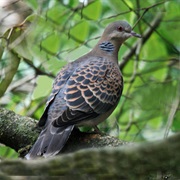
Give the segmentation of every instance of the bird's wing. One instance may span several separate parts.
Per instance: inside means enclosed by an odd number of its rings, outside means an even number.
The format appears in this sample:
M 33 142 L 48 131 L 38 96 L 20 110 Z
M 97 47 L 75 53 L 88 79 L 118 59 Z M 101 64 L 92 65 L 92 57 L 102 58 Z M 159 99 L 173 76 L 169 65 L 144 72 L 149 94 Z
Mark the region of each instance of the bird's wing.
M 65 85 L 69 78 L 72 74 L 74 72 L 75 68 L 74 63 L 76 62 L 71 62 L 73 63 L 70 63 L 63 67 L 56 77 L 54 81 L 52 91 L 46 103 L 46 107 L 44 112 L 41 117 L 38 123 L 38 124 L 40 127 L 44 126 L 47 120 L 47 113 L 51 104 L 53 103 L 54 99 L 59 91 L 61 90 L 64 85 Z
M 62 94 L 63 93 L 59 93 L 60 92 L 64 86 L 75 69 L 74 62 L 72 62 L 61 69 L 56 78 L 53 85 L 53 89 L 50 95 L 46 104 L 46 107 L 44 112 L 38 123 L 39 126 L 44 128 L 43 129 L 38 138 L 33 146 L 29 152 L 25 157 L 27 158 L 25 159 L 33 159 L 37 157 L 42 155 L 46 157 L 55 155 L 61 150 L 68 138 L 70 134 L 74 127 L 73 125 L 71 126 L 58 127 L 58 128 L 51 125 L 51 122 L 53 122 L 53 118 L 48 114 L 49 111 L 49 114 L 53 111 L 48 108 L 54 109 L 59 108 L 58 111 L 59 114 L 62 114 L 63 110 L 67 109 L 66 104 L 66 103 L 61 96 Z M 56 108 L 56 103 L 57 101 L 59 105 Z M 57 96 L 58 93 L 60 94 Z
M 59 76 L 60 78 L 56 78 L 53 88 L 52 94 L 49 99 L 44 115 L 42 117 L 48 119 L 45 121 L 43 120 L 41 124 L 45 124 L 44 128 L 40 135 L 38 139 L 31 150 L 27 158 L 32 157 L 38 155 L 51 156 L 57 154 L 61 150 L 68 138 L 75 124 L 81 123 L 83 121 L 93 120 L 95 118 L 108 111 L 112 109 L 116 105 L 119 100 L 122 90 L 123 86 L 122 77 L 118 68 L 113 62 L 109 61 L 105 58 L 97 57 L 93 57 L 84 62 L 79 63 L 76 67 L 73 72 L 69 73 L 65 71 L 61 71 Z
M 53 110 L 50 113 L 52 117 L 57 117 L 53 122 L 54 126 L 64 126 L 77 124 L 87 120 L 92 119 L 111 110 L 118 102 L 122 92 L 123 84 L 123 80 L 120 72 L 118 66 L 114 63 L 105 58 L 98 57 L 94 57 L 83 63 L 85 64 L 81 63 L 81 66 L 76 69 L 69 78 L 64 86 L 62 91 L 57 94 L 57 99 L 59 95 L 63 97 L 63 101 L 66 102 L 66 108 L 61 115 L 55 115 L 58 110 L 61 106 L 58 109 L 57 106 L 58 102 L 62 104 L 62 100 L 59 99 L 56 104 L 56 108 L 52 103 L 52 107 L 49 108 Z
M 97 116 L 101 114 L 106 112 L 116 105 L 122 92 L 123 86 L 123 81 L 122 76 L 117 65 L 105 58 L 99 57 L 92 57 L 84 62 L 75 64 L 71 63 L 63 68 L 60 72 L 56 78 L 54 83 L 52 92 L 48 99 L 46 109 L 39 122 L 40 126 L 44 125 L 46 121 L 47 117 L 47 113 L 53 117 L 52 119 L 56 121 L 55 124 L 58 124 L 58 126 L 64 126 L 77 123 L 80 121 L 86 120 Z

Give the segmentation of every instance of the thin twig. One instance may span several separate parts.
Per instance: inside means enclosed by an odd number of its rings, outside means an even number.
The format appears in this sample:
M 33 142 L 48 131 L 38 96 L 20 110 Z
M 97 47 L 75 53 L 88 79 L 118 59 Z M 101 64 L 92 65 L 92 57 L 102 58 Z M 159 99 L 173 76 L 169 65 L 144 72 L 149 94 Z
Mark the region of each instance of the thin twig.
M 167 122 L 165 131 L 164 136 L 164 138 L 167 138 L 171 127 L 174 119 L 174 117 L 176 113 L 176 112 L 178 109 L 180 102 L 180 82 L 177 83 L 179 83 L 178 86 L 175 98 L 172 104 L 169 114 Z
M 139 43 L 141 42 L 141 45 L 145 44 L 145 43 L 149 38 L 154 31 L 154 29 L 156 29 L 158 27 L 162 20 L 163 16 L 162 12 L 161 14 L 160 12 L 153 20 L 151 23 L 151 26 L 146 30 L 142 36 L 143 36 L 143 38 L 137 41 L 133 44 L 131 49 L 125 53 L 125 54 L 122 61 L 121 61 L 119 65 L 120 69 L 123 69 L 126 64 L 130 58 L 134 55 Z
M 37 67 L 32 63 L 33 62 L 25 58 L 23 58 L 24 62 L 29 65 L 29 66 L 35 70 L 36 75 L 48 75 L 46 76 L 50 77 L 54 79 L 55 77 L 55 75 L 51 73 L 47 72 L 44 71 L 39 68 L 41 67 Z

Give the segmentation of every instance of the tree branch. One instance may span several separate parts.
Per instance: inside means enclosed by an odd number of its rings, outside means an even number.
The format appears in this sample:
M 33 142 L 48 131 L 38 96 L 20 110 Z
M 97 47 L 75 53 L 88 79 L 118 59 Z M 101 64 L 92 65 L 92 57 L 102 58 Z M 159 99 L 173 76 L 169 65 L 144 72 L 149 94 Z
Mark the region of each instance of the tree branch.
M 1 172 L 4 176 L 8 175 L 15 176 L 19 175 L 24 176 L 68 176 L 72 175 L 79 178 L 86 177 L 94 179 L 105 179 L 109 178 L 116 179 L 148 179 L 146 178 L 155 179 L 175 179 L 180 177 L 180 158 L 179 154 L 180 148 L 180 133 L 165 140 L 151 143 L 140 143 L 136 145 L 132 146 L 127 146 L 115 148 L 107 148 L 83 150 L 77 152 L 59 156 L 53 158 L 47 159 L 39 159 L 31 161 L 21 160 L 7 160 L 0 162 L 0 166 Z
M 142 37 L 143 37 L 142 39 L 138 40 L 134 43 L 129 51 L 127 51 L 127 52 L 124 56 L 122 62 L 121 60 L 119 66 L 121 70 L 122 69 L 123 69 L 126 64 L 130 58 L 134 55 L 138 46 L 140 45 L 142 46 L 149 38 L 154 31 L 159 25 L 161 22 L 163 17 L 163 13 L 158 13 L 160 14 L 156 14 L 158 15 L 154 18 L 149 27 L 144 33 Z
M 18 152 L 21 148 L 23 148 L 28 145 L 33 143 L 36 139 L 38 135 L 39 132 L 37 128 L 36 130 L 36 121 L 30 118 L 21 116 L 16 114 L 12 111 L 7 110 L 2 108 L 0 108 L 0 131 L 0 143 L 4 144 L 12 148 L 16 151 Z
M 12 111 L 7 110 L 2 108 L 0 108 L 0 127 L 1 131 L 0 136 L 0 143 L 4 144 L 12 148 L 16 151 L 19 152 L 22 157 L 26 154 L 30 147 L 35 141 L 37 138 L 39 134 L 40 130 L 36 127 L 37 121 L 28 117 L 24 117 L 16 114 Z M 118 140 L 117 138 L 108 136 L 109 135 L 102 135 L 94 133 L 90 133 L 80 132 L 79 130 L 75 129 L 69 139 L 62 151 L 62 153 L 73 152 L 82 149 L 96 147 L 98 148 L 106 146 L 112 146 L 114 147 L 126 144 L 126 142 Z
M 180 158 L 179 154 L 180 148 L 180 133 L 165 140 L 149 143 L 140 143 L 138 144 L 126 143 L 110 136 L 90 133 L 85 133 L 75 130 L 71 136 L 62 152 L 63 153 L 69 153 L 70 154 L 65 154 L 48 159 L 39 159 L 30 161 L 22 160 L 5 160 L 0 162 L 0 177 L 7 177 L 7 175 L 15 176 L 19 175 L 24 176 L 36 176 L 40 175 L 47 176 L 55 176 L 74 175 L 79 177 L 83 176 L 102 179 L 107 178 L 134 179 L 145 179 L 148 177 L 152 177 L 161 176 L 161 178 L 173 177 L 180 177 Z M 18 115 L 11 111 L 0 108 L 0 127 L 1 131 L 0 136 L 0 142 L 15 149 L 16 151 L 20 151 L 22 157 L 28 150 L 24 147 L 33 143 L 37 138 L 39 131 L 36 127 L 36 121 L 30 118 Z M 74 151 L 81 150 L 82 151 L 74 152 Z

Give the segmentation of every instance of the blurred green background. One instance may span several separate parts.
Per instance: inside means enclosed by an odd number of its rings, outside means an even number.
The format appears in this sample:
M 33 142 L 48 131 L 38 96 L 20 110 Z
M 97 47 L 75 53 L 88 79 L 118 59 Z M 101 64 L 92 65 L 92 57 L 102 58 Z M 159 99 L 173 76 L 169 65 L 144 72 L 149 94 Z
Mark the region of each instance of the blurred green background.
M 38 120 L 43 112 L 47 98 L 51 91 L 52 85 L 54 78 L 58 72 L 64 65 L 90 51 L 97 42 L 107 24 L 117 20 L 126 20 L 131 24 L 135 31 L 143 36 L 142 40 L 138 40 L 134 38 L 129 39 L 122 47 L 119 53 L 119 61 L 124 79 L 124 91 L 118 106 L 108 120 L 98 126 L 102 131 L 126 141 L 150 141 L 167 137 L 167 136 L 180 131 L 180 108 L 179 104 L 180 94 L 180 37 L 179 33 L 180 25 L 180 0 L 174 0 L 165 1 L 159 0 L 148 0 L 144 1 L 136 0 L 66 0 L 44 0 L 40 1 L 30 0 L 25 0 L 20 2 L 6 4 L 0 3 L 0 99 L 0 106 L 13 111 L 18 114 L 31 117 Z M 0 157 L 17 158 L 18 154 L 4 145 L 0 145 Z M 132 51 L 132 47 L 137 43 L 136 51 Z M 133 52 L 131 56 L 127 55 Z

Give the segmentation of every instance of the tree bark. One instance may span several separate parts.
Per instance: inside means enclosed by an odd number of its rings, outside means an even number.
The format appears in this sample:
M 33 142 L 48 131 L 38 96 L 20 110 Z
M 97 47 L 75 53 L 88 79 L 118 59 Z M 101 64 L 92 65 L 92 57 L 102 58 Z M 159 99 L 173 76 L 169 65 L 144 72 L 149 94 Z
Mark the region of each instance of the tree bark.
M 53 158 L 43 159 L 44 158 L 29 161 L 21 159 L 15 160 L 4 160 L 0 162 L 0 179 L 7 178 L 9 174 L 13 180 L 13 176 L 59 176 L 63 176 L 72 177 L 72 175 L 80 179 L 105 179 L 109 178 L 116 179 L 164 179 L 162 178 L 176 179 L 180 178 L 180 158 L 179 154 L 180 150 L 180 133 L 175 134 L 175 135 L 164 140 L 148 143 L 136 143 L 138 144 L 126 143 L 110 136 L 91 133 L 83 133 L 75 130 L 65 147 L 62 154 Z M 20 116 L 11 111 L 0 108 L 0 142 L 11 147 L 17 151 L 21 151 L 22 157 L 26 152 L 25 147 L 33 143 L 37 138 L 39 131 L 36 127 L 36 121 L 30 118 Z
M 38 129 L 36 125 L 37 121 L 33 119 L 28 117 L 24 117 L 16 114 L 12 111 L 7 110 L 2 108 L 0 108 L 0 143 L 4 144 L 12 148 L 16 151 L 19 152 L 21 157 L 23 157 L 28 151 L 39 135 L 40 129 Z M 81 132 L 77 129 L 74 129 L 68 141 L 63 149 L 61 153 L 67 153 L 76 151 L 80 149 L 91 148 L 98 148 L 106 146 L 111 146 L 116 147 L 125 144 L 127 144 L 127 142 L 121 141 L 114 137 L 109 136 L 104 134 L 90 133 Z

